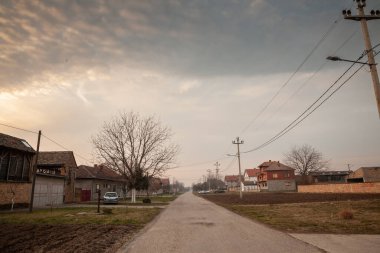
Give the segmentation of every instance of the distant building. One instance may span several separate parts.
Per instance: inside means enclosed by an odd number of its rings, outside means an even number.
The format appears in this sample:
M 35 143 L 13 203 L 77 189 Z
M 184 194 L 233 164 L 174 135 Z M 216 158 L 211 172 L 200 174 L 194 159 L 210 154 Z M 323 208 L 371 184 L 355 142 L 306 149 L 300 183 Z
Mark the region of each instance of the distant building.
M 149 194 L 157 195 L 164 194 L 169 194 L 170 192 L 170 182 L 168 178 L 163 178 L 151 177 L 149 183 Z
M 35 152 L 28 142 L 23 139 L 0 133 L 0 206 L 7 206 L 12 204 L 12 198 L 15 205 L 19 205 L 28 206 L 30 201 L 31 189 L 31 182 L 33 159 Z
M 345 183 L 350 172 L 346 170 L 347 171 L 324 171 L 312 172 L 309 174 L 312 180 L 312 183 L 316 184 L 319 183 Z
M 104 165 L 94 165 L 94 167 L 82 165 L 79 165 L 76 174 L 76 179 L 75 198 L 77 202 L 84 201 L 97 200 L 98 196 L 97 189 L 99 189 L 101 193 L 101 198 L 105 192 L 117 192 L 120 197 L 124 196 L 123 192 L 124 182 L 121 175 L 120 175 L 106 166 Z
M 235 191 L 240 190 L 239 181 L 239 176 L 237 175 L 226 175 L 224 180 L 226 187 L 228 191 Z M 241 182 L 243 182 L 243 177 L 241 177 Z
M 244 173 L 244 183 L 243 181 L 244 186 L 243 191 L 257 191 L 259 190 L 258 183 L 258 176 L 260 173 L 260 169 L 246 169 Z
M 162 189 L 162 193 L 165 194 L 169 194 L 170 192 L 170 179 L 168 178 L 160 178 Z
M 281 163 L 278 161 L 273 161 L 269 160 L 268 162 L 265 162 L 258 166 L 260 170 L 260 173 L 258 177 L 258 180 L 260 191 L 268 191 L 272 192 L 287 191 L 296 191 L 296 187 L 294 169 Z
M 358 169 L 350 174 L 347 179 L 347 182 L 380 182 L 380 167 L 362 167 Z

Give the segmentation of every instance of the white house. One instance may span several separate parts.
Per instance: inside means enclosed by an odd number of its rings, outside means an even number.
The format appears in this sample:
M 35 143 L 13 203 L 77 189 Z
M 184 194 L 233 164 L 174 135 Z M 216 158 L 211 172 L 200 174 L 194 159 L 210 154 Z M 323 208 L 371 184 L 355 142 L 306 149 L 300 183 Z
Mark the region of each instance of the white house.
M 258 181 L 258 175 L 260 172 L 260 170 L 258 169 L 246 169 L 244 173 L 244 191 L 259 191 L 259 188 L 257 183 Z

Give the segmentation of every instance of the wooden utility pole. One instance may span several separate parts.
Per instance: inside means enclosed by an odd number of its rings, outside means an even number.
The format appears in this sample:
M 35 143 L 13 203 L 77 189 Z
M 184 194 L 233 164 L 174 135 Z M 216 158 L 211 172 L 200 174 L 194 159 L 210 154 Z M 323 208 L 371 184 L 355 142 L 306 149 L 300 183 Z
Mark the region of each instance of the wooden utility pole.
M 32 185 L 30 201 L 29 206 L 29 212 L 31 213 L 33 210 L 34 197 L 35 185 L 37 169 L 38 160 L 39 152 L 40 143 L 41 135 L 41 130 L 39 130 L 38 135 L 37 149 L 36 154 L 35 160 L 32 167 Z
M 344 10 L 343 11 L 344 18 L 349 20 L 360 21 L 366 49 L 366 53 L 368 57 L 368 64 L 370 69 L 376 100 L 379 117 L 380 117 L 380 87 L 379 78 L 373 52 L 370 38 L 367 24 L 367 20 L 380 19 L 380 10 L 371 10 L 370 15 L 365 15 L 364 8 L 366 5 L 366 0 L 356 0 L 357 3 L 358 15 L 351 15 L 351 11 L 349 9 L 348 11 Z
M 239 170 L 239 178 L 240 194 L 240 199 L 242 199 L 243 198 L 242 191 L 241 173 L 241 169 L 240 154 L 240 144 L 244 144 L 244 142 L 242 139 L 241 141 L 239 137 L 237 137 L 236 140 L 232 141 L 232 143 L 237 145 L 238 152 L 237 154 L 238 158 Z

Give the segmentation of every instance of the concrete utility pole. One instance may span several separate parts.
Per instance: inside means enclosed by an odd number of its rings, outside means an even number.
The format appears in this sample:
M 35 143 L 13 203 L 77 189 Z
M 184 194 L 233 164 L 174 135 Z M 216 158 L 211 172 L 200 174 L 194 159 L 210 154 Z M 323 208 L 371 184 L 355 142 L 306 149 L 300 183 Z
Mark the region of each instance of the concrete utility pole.
M 207 170 L 208 174 L 208 183 L 209 189 L 208 189 L 210 192 L 211 188 L 211 184 L 210 186 L 211 180 L 211 170 L 209 169 Z
M 239 167 L 239 178 L 240 194 L 240 199 L 242 199 L 243 198 L 242 191 L 241 173 L 241 169 L 240 154 L 240 144 L 244 144 L 244 141 L 239 139 L 239 137 L 237 137 L 236 140 L 232 141 L 232 143 L 237 145 L 238 153 L 237 152 Z
M 33 175 L 32 180 L 32 185 L 30 201 L 29 207 L 29 211 L 31 214 L 33 210 L 34 198 L 35 185 L 37 169 L 38 161 L 39 152 L 40 144 L 41 134 L 41 130 L 39 130 L 38 135 L 37 149 L 36 154 L 35 160 L 33 164 L 32 171 Z
M 365 43 L 366 51 L 368 58 L 368 64 L 370 68 L 373 85 L 376 98 L 377 105 L 379 117 L 380 117 L 380 87 L 379 78 L 373 52 L 371 43 L 367 24 L 367 20 L 380 19 L 380 10 L 371 10 L 370 15 L 365 15 L 364 8 L 366 5 L 366 0 L 356 0 L 357 3 L 358 15 L 351 15 L 351 10 L 343 10 L 344 19 L 352 20 L 356 21 L 360 21 L 363 35 Z
M 216 174 L 216 179 L 219 180 L 219 167 L 221 164 L 217 161 L 214 165 L 216 166 L 216 170 L 215 168 Z

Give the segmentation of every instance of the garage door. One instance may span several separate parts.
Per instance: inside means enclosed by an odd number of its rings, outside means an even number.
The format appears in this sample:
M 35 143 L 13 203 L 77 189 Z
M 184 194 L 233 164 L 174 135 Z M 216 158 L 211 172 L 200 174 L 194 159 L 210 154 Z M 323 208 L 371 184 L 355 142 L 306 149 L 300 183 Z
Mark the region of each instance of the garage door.
M 64 188 L 64 180 L 60 178 L 38 177 L 37 177 L 36 181 L 34 197 L 34 207 L 44 207 L 52 205 L 54 206 L 58 205 L 63 204 Z

